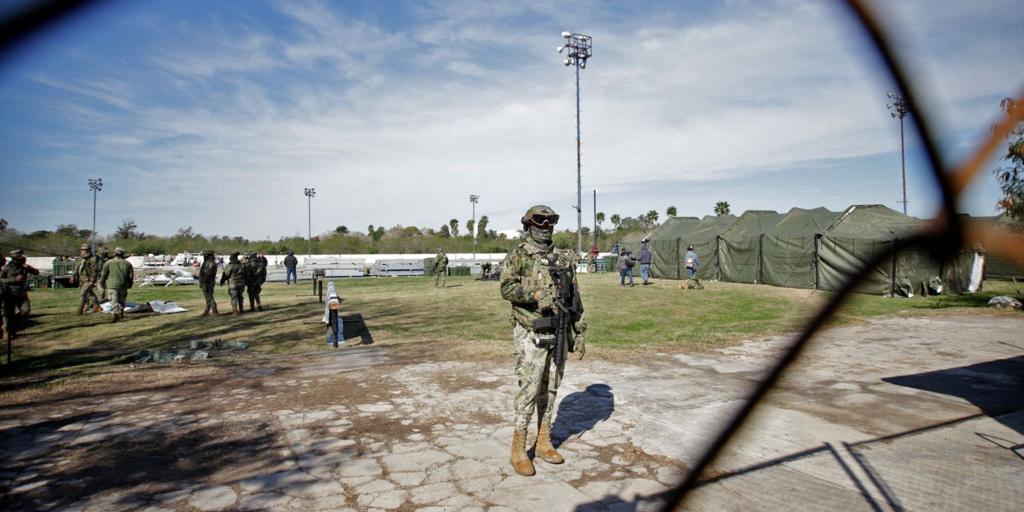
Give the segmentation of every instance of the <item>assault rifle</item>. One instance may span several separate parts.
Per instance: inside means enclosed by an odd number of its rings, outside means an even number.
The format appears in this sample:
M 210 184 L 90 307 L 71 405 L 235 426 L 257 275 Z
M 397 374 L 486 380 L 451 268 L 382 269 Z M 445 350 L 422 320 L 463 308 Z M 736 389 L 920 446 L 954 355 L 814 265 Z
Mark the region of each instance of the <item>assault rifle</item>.
M 570 331 L 583 313 L 582 302 L 572 281 L 572 274 L 569 269 L 553 262 L 549 267 L 550 275 L 554 283 L 555 297 L 553 301 L 555 315 L 542 317 L 534 320 L 533 325 L 535 332 L 545 334 L 553 333 L 555 335 L 553 340 L 542 345 L 554 349 L 554 358 L 556 365 L 561 366 L 567 357 L 567 353 L 575 351 L 574 336 Z

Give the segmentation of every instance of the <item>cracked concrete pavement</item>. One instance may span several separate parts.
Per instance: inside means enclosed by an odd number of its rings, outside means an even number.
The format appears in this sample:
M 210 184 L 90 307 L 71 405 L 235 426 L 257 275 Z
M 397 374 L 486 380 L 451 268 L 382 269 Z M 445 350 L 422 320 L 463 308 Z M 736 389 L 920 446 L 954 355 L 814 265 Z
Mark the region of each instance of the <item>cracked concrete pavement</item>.
M 7 405 L 0 412 L 0 485 L 6 490 L 0 504 L 8 510 L 203 510 L 632 510 L 657 508 L 659 495 L 679 480 L 787 341 L 782 336 L 698 354 L 661 354 L 642 363 L 625 364 L 599 360 L 569 361 L 553 433 L 567 462 L 556 467 L 537 460 L 538 474 L 530 479 L 513 474 L 507 460 L 514 378 L 510 363 L 478 362 L 407 356 L 408 346 L 360 347 L 308 357 L 268 358 L 217 381 L 199 381 L 180 386 L 140 386 L 123 392 L 85 394 Z M 922 319 L 884 319 L 823 332 L 722 457 L 687 504 L 693 510 L 961 510 L 1019 510 L 1024 507 L 1024 353 L 1020 340 L 1024 319 L 1005 315 Z

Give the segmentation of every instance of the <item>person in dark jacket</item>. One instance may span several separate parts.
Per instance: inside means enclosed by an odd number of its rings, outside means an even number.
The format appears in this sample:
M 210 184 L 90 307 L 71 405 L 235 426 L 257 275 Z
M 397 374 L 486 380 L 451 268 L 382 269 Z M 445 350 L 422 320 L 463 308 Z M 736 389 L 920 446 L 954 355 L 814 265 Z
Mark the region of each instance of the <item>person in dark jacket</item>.
M 283 262 L 286 269 L 286 285 L 289 284 L 293 281 L 297 284 L 297 268 L 298 260 L 294 255 L 293 251 L 289 250 L 288 255 L 284 258 Z
M 643 286 L 649 284 L 650 271 L 652 260 L 652 254 L 648 245 L 648 239 L 644 239 L 642 242 L 638 260 L 640 267 L 640 274 Z
M 221 285 L 228 284 L 228 291 L 232 306 L 232 315 L 240 315 L 243 311 L 243 296 L 248 276 L 248 268 L 239 261 L 239 252 L 235 252 L 230 255 L 228 264 L 225 267 L 220 282 Z

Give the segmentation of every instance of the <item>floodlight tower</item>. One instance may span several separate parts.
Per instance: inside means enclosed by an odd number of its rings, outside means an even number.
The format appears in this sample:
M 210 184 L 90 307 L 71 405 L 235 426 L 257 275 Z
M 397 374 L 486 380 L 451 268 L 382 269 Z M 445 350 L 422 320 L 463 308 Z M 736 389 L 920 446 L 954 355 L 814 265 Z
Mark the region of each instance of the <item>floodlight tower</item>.
M 92 230 L 92 253 L 96 254 L 96 222 L 97 192 L 102 190 L 102 178 L 88 178 L 88 184 L 90 189 L 93 193 L 94 197 L 93 219 Z
M 304 194 L 308 199 L 308 247 L 307 256 L 311 258 L 311 200 L 316 194 L 315 188 L 304 188 Z
M 469 197 L 469 199 L 472 204 L 473 233 L 472 234 L 473 259 L 475 260 L 476 255 L 475 251 L 476 245 L 476 236 L 478 229 L 475 218 L 475 207 L 480 197 L 479 195 L 471 194 Z
M 582 221 L 581 170 L 581 148 L 580 125 L 580 70 L 586 68 L 587 61 L 592 55 L 592 37 L 578 33 L 562 32 L 562 36 L 565 40 L 565 44 L 557 48 L 558 53 L 568 50 L 566 58 L 563 62 L 565 66 L 574 66 L 576 83 L 576 126 L 577 170 L 577 201 L 574 207 L 577 211 L 577 253 L 582 252 Z
M 899 119 L 900 124 L 901 160 L 902 182 L 902 194 L 903 214 L 907 215 L 907 197 L 906 184 L 905 161 L 904 136 L 904 126 L 903 119 L 906 114 L 910 112 L 909 107 L 905 101 L 901 96 L 890 92 L 886 94 L 894 102 L 887 105 L 887 108 L 892 110 L 891 117 Z

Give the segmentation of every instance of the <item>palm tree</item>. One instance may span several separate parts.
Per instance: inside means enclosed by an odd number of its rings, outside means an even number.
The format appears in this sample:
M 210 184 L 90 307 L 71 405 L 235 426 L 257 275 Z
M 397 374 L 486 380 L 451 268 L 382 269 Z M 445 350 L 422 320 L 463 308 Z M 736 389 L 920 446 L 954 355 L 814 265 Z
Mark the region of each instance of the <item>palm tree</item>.
M 618 214 L 612 214 L 610 218 L 611 223 L 615 226 L 615 229 L 618 229 L 619 225 L 621 222 L 621 216 Z
M 458 228 L 459 224 L 458 220 L 453 218 L 449 220 L 450 232 L 452 237 L 458 237 L 459 230 Z
M 666 213 L 667 217 L 673 217 L 677 216 L 678 211 L 676 207 L 674 206 L 670 206 L 666 209 Z
M 725 216 L 730 214 L 730 206 L 728 202 L 724 201 L 720 201 L 716 203 L 714 209 L 714 213 L 718 216 Z

